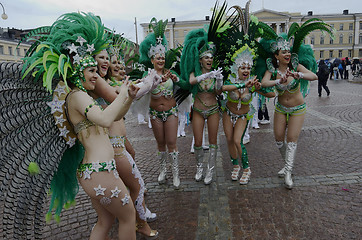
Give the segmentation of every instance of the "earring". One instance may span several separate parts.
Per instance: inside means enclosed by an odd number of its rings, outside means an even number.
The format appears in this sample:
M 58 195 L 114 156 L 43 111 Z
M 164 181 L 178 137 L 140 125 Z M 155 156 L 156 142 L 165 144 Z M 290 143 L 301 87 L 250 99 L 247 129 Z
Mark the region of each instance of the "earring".
M 277 58 L 277 64 L 279 67 L 279 60 Z

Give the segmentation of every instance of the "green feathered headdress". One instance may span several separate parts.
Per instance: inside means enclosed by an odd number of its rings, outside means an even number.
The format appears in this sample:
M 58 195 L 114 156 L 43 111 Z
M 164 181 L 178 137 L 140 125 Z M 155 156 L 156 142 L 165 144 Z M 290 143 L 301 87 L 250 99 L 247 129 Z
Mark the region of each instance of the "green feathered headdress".
M 162 21 L 163 20 L 157 21 L 156 18 L 152 18 L 149 25 L 149 30 L 153 32 L 152 33 L 148 34 L 145 39 L 141 42 L 139 52 L 140 50 L 140 56 L 139 61 L 147 67 L 152 68 L 151 58 L 158 54 L 165 56 L 167 49 L 167 41 L 164 33 L 168 22 L 168 20 Z
M 83 58 L 94 55 L 107 47 L 109 42 L 109 34 L 102 23 L 100 18 L 91 13 L 67 13 L 58 18 L 48 30 L 48 34 L 43 36 L 39 41 L 35 43 L 36 49 L 32 54 L 24 58 L 24 65 L 22 74 L 24 79 L 31 71 L 36 80 L 42 77 L 44 86 L 51 92 L 56 84 L 53 83 L 53 79 L 62 79 L 67 86 L 67 80 L 71 80 L 77 85 L 82 83 L 78 81 L 82 76 L 77 74 L 77 69 L 76 65 L 80 65 Z

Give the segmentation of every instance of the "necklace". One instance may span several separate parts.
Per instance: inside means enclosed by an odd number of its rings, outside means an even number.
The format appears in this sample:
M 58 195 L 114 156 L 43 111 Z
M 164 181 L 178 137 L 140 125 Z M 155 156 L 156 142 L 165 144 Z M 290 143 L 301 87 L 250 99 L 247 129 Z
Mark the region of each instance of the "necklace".
M 289 69 L 289 68 L 288 66 L 285 72 L 286 73 L 282 73 L 279 69 L 279 67 L 277 70 L 278 74 L 282 77 L 280 78 L 284 78 L 284 77 Z

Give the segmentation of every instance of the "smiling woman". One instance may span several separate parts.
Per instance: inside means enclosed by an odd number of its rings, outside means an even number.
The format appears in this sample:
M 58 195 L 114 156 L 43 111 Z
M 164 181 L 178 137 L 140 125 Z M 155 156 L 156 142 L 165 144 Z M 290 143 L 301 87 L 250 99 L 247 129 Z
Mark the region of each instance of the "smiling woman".
M 188 83 L 193 94 L 194 100 L 192 115 L 192 126 L 195 140 L 194 149 L 197 165 L 197 171 L 195 177 L 195 181 L 200 181 L 203 176 L 203 161 L 204 151 L 202 147 L 202 142 L 204 125 L 206 120 L 208 125 L 209 147 L 210 151 L 204 183 L 209 185 L 212 181 L 216 158 L 217 144 L 217 136 L 219 121 L 219 108 L 217 100 L 217 95 L 221 93 L 221 89 L 223 78 L 221 69 L 216 70 L 212 70 L 215 48 L 209 41 L 207 32 L 203 29 L 197 29 L 188 33 L 185 39 L 181 60 L 182 81 L 186 81 L 186 86 Z
M 26 112 L 21 121 L 13 122 L 14 115 L 3 117 L 4 121 L 12 121 L 6 126 L 11 126 L 4 133 L 5 139 L 14 136 L 16 129 L 23 129 L 22 135 L 31 132 L 31 137 L 25 137 L 16 143 L 25 152 L 18 155 L 16 161 L 10 157 L 5 160 L 2 156 L 10 156 L 9 148 L 1 147 L 1 165 L 9 169 L 9 164 L 19 170 L 21 164 L 22 171 L 13 171 L 15 175 L 8 180 L 3 178 L 4 174 L 0 173 L 1 186 L 18 194 L 5 194 L 6 218 L 11 214 L 13 221 L 4 222 L 7 238 L 12 239 L 22 239 L 25 233 L 31 239 L 41 239 L 41 225 L 43 218 L 41 208 L 48 192 L 52 193 L 49 210 L 46 216 L 47 221 L 51 221 L 53 208 L 55 212 L 55 219 L 60 222 L 60 214 L 64 206 L 68 206 L 74 201 L 79 189 L 78 181 L 89 197 L 97 214 L 97 221 L 90 234 L 90 239 L 108 239 L 109 224 L 117 218 L 119 222 L 118 228 L 119 239 L 136 239 L 134 226 L 135 220 L 135 209 L 126 187 L 117 172 L 113 149 L 108 134 L 108 129 L 114 121 L 123 118 L 138 90 L 135 86 L 130 86 L 127 80 L 118 90 L 118 95 L 108 108 L 102 109 L 89 94 L 95 88 L 97 79 L 97 62 L 92 56 L 104 50 L 108 45 L 108 37 L 100 18 L 90 13 L 68 13 L 63 15 L 49 27 L 41 28 L 42 36 L 31 48 L 24 60 L 23 75 L 20 81 L 15 80 L 12 91 L 7 93 L 0 87 L 1 98 L 7 98 L 21 91 L 26 84 L 26 90 L 24 104 Z M 39 28 L 27 36 L 39 35 Z M 29 101 L 29 96 L 37 100 L 36 106 L 33 101 Z M 27 191 L 20 191 L 24 186 L 29 186 Z M 43 81 L 36 82 L 40 77 Z M 1 79 L 1 87 L 4 79 Z M 20 95 L 16 99 L 21 100 Z M 11 108 L 17 108 L 14 104 Z M 16 111 L 19 115 L 21 111 Z
M 144 73 L 144 77 L 155 74 L 163 80 L 151 90 L 151 98 L 149 108 L 149 112 L 153 131 L 157 144 L 159 162 L 160 168 L 160 173 L 158 177 L 158 182 L 161 184 L 165 183 L 167 178 L 166 174 L 167 172 L 167 158 L 170 157 L 172 164 L 173 185 L 177 189 L 180 185 L 178 157 L 179 153 L 176 145 L 178 121 L 178 110 L 174 96 L 174 85 L 178 84 L 179 78 L 176 72 L 165 68 L 165 61 L 167 42 L 164 32 L 167 25 L 167 21 L 157 21 L 154 17 L 151 21 L 151 25 L 153 29 L 153 33 L 150 33 L 140 45 L 140 62 L 154 69 Z
M 84 70 L 83 72 L 85 80 L 86 80 L 85 83 L 83 83 L 84 88 L 87 90 L 94 90 L 96 83 L 96 81 L 98 77 L 97 71 L 97 67 L 95 66 L 91 67 L 89 67 Z

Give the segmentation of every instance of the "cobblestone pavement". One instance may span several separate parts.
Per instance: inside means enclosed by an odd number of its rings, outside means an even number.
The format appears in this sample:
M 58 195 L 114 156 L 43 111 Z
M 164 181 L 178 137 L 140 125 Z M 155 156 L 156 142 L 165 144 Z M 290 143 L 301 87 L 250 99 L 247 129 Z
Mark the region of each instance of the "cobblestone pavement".
M 242 186 L 230 179 L 231 165 L 221 123 L 219 131 L 219 147 L 215 177 L 215 181 L 209 186 L 194 181 L 195 167 L 194 155 L 189 152 L 192 139 L 191 126 L 186 127 L 186 137 L 179 138 L 177 143 L 180 154 L 180 164 L 181 186 L 179 190 L 174 190 L 172 186 L 172 175 L 169 167 L 167 184 L 161 185 L 157 184 L 158 167 L 156 155 L 156 144 L 151 130 L 145 125 L 138 125 L 132 115 L 128 115 L 126 120 L 128 136 L 136 151 L 136 161 L 145 181 L 148 191 L 146 198 L 148 207 L 158 215 L 158 219 L 149 225 L 160 232 L 160 239 L 174 240 L 198 239 L 202 240 L 217 239 L 362 239 L 362 168 L 362 106 L 362 85 L 341 80 L 327 82 L 332 94 L 328 96 L 317 97 L 317 82 L 312 82 L 310 94 L 306 99 L 308 108 L 302 132 L 299 138 L 295 166 L 293 171 L 295 186 L 291 191 L 283 188 L 283 179 L 277 177 L 277 172 L 284 164 L 275 145 L 272 128 L 274 107 L 272 99 L 268 104 L 271 125 L 260 125 L 260 129 L 251 129 L 251 142 L 246 145 L 252 171 L 251 180 L 248 185 Z M 85 193 L 81 190 L 78 195 L 76 207 L 63 211 L 60 224 L 52 223 L 44 227 L 44 239 L 88 239 L 91 228 L 96 220 L 96 215 Z M 113 239 L 117 238 L 115 225 L 111 234 Z M 0 239 L 4 236 L 0 227 Z

